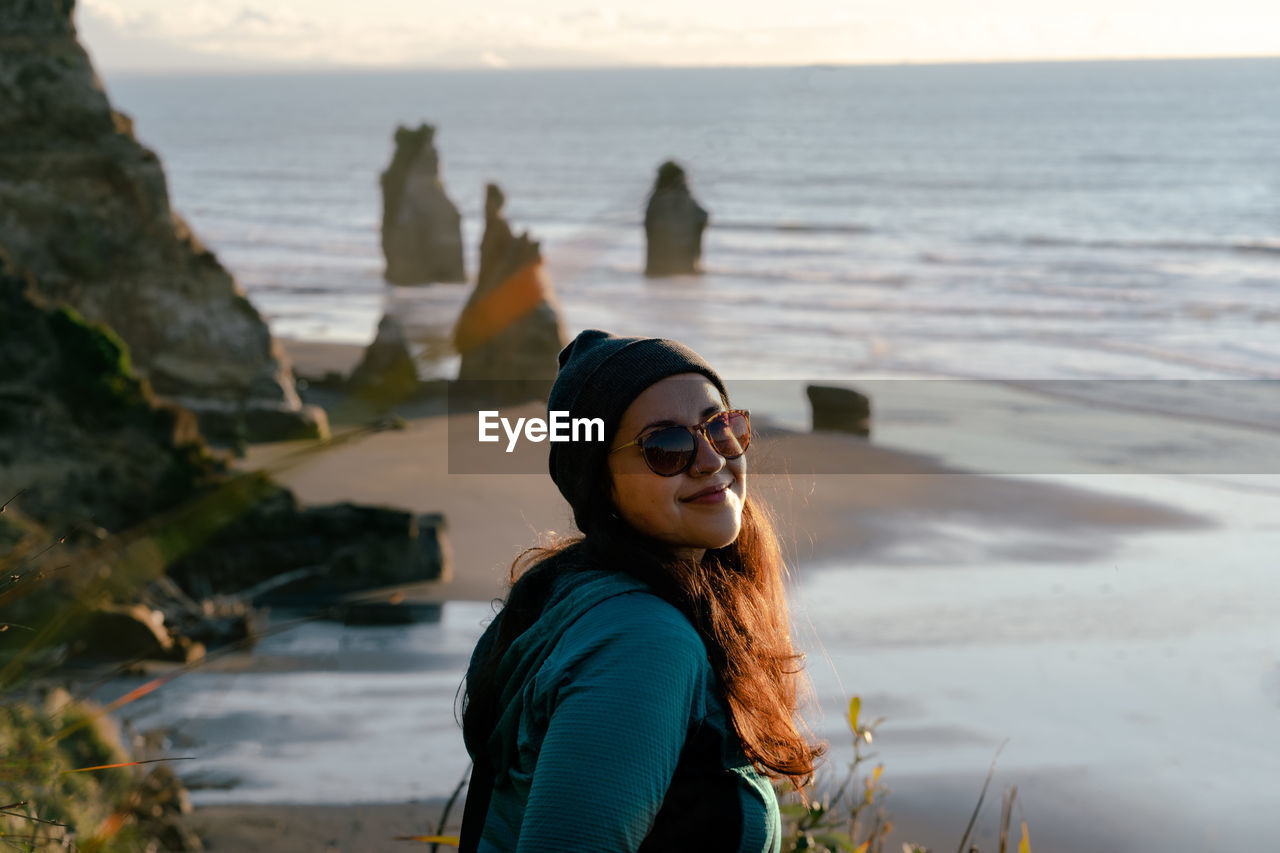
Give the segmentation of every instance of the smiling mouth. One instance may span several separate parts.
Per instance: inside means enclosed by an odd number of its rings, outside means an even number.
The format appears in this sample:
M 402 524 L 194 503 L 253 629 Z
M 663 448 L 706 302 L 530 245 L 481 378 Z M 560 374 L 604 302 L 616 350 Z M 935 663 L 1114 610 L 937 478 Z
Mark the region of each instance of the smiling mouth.
M 681 499 L 682 502 L 690 502 L 701 499 L 716 496 L 722 493 L 728 489 L 730 484 L 726 483 L 715 487 L 705 489 L 693 495 Z

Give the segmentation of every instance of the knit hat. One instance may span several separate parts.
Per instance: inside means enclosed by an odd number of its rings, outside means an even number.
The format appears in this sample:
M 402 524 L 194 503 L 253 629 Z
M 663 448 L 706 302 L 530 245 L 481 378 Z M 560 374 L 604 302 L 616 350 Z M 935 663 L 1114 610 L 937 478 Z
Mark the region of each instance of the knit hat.
M 558 354 L 559 370 L 549 396 L 548 411 L 568 411 L 570 418 L 601 418 L 604 422 L 604 442 L 554 442 L 550 444 L 549 467 L 552 479 L 573 508 L 576 524 L 585 534 L 591 516 L 593 487 L 599 480 L 622 416 L 632 401 L 651 385 L 669 376 L 684 373 L 698 373 L 709 379 L 727 401 L 727 393 L 720 377 L 703 358 L 680 342 L 659 338 L 620 337 L 598 329 L 589 329 L 582 332 Z

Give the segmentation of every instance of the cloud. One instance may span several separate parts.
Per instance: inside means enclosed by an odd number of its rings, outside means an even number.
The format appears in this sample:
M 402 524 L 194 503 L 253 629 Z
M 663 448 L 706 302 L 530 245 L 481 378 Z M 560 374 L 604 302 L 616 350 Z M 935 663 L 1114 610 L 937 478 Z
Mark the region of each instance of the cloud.
M 595 9 L 581 9 L 561 14 L 558 20 L 567 25 L 577 25 L 599 20 L 602 17 L 601 12 Z
M 82 21 L 87 16 L 94 20 L 116 29 L 123 29 L 129 25 L 130 17 L 123 9 L 108 0 L 82 0 L 78 5 L 79 16 Z
M 189 19 L 180 27 L 175 27 L 175 19 L 149 10 L 127 11 L 107 0 L 81 0 L 76 11 L 76 23 L 81 42 L 86 47 L 99 71 L 213 71 L 279 68 L 280 63 L 264 56 L 243 51 L 227 53 L 213 50 L 182 34 L 182 27 L 195 29 L 195 23 Z
M 78 30 L 98 65 L 108 70 L 150 70 L 175 67 L 195 70 L 268 68 L 335 65 L 341 61 L 336 55 L 343 41 L 341 31 L 327 28 L 283 4 L 272 8 L 246 5 L 235 7 L 209 0 L 190 0 L 181 4 L 125 9 L 115 0 L 81 0 L 77 13 Z
M 200 69 L 212 68 L 349 66 L 368 67 L 435 66 L 484 68 L 613 65 L 665 62 L 679 49 L 715 43 L 715 31 L 690 21 L 602 10 L 581 9 L 555 15 L 477 9 L 466 15 L 392 20 L 375 14 L 361 17 L 358 11 L 339 7 L 308 6 L 304 15 L 287 0 L 273 4 L 237 4 L 223 0 L 188 0 L 182 4 L 154 0 L 81 0 L 79 16 L 85 39 L 101 66 L 108 70 L 129 70 L 162 67 L 167 63 Z
M 364 0 L 360 4 L 331 0 L 189 0 L 80 0 L 79 19 L 88 45 L 105 69 L 170 66 L 179 68 L 378 67 L 434 66 L 487 68 L 604 65 L 753 65 L 1125 56 L 1274 54 L 1280 14 L 1263 4 L 1253 16 L 1238 14 L 1248 0 L 1225 0 L 1217 14 L 1191 13 L 1191 0 L 1159 0 L 1168 6 L 1162 15 L 1147 14 L 1155 0 L 1046 0 L 1029 9 L 1023 0 L 987 0 L 981 9 L 961 12 L 939 0 L 921 0 L 910 15 L 887 0 L 866 0 L 856 6 L 825 0 L 790 0 L 784 5 L 744 5 L 734 0 L 649 0 L 640 8 L 604 3 L 588 9 L 578 0 L 548 0 L 536 11 L 508 0 L 485 0 L 465 10 L 428 10 L 411 0 Z
M 259 11 L 244 7 L 240 11 L 234 20 L 233 24 L 252 24 L 256 23 L 268 25 L 272 24 L 274 20 L 271 16 Z

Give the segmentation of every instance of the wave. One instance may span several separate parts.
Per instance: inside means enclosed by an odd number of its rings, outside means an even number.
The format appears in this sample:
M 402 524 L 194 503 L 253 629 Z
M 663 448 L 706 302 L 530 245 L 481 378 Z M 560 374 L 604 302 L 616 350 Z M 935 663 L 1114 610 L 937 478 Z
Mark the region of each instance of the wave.
M 1106 409 L 1171 416 L 1179 420 L 1249 429 L 1274 435 L 1280 431 L 1280 379 L 1230 379 L 1168 380 L 1121 379 L 1117 380 L 1001 380 L 1001 384 L 1058 398 L 1083 402 Z M 1271 473 L 1264 464 L 1256 468 L 1233 473 Z
M 309 258 L 321 257 L 353 261 L 382 260 L 381 249 L 376 233 L 370 240 L 345 239 L 335 235 L 319 235 L 314 239 L 289 235 L 254 232 L 234 233 L 219 231 L 209 233 L 203 242 L 213 246 L 218 253 L 229 252 L 251 256 L 275 256 L 303 263 Z
M 709 227 L 717 230 L 798 234 L 866 234 L 871 233 L 875 230 L 870 226 L 858 223 L 781 222 L 725 221 L 714 219 L 710 222 Z
M 1117 250 L 1143 250 L 1177 252 L 1230 252 L 1280 255 L 1280 238 L 1241 239 L 1217 241 L 1191 240 L 1136 240 L 1068 238 L 1045 235 L 1034 235 L 1019 237 L 993 235 L 980 238 L 978 242 L 991 243 L 1006 243 L 1010 242 L 1029 247 L 1054 247 Z
M 376 239 L 380 226 L 379 219 L 366 215 L 345 219 L 338 217 L 319 206 L 313 206 L 309 211 L 291 207 L 285 210 L 264 209 L 261 205 L 233 203 L 204 203 L 186 208 L 187 218 L 200 224 L 200 231 L 225 231 L 231 234 L 259 233 L 269 240 L 277 233 L 289 234 L 318 232 L 323 233 L 339 233 L 351 236 L 373 234 Z
M 857 235 L 873 233 L 875 229 L 866 224 L 849 222 L 761 221 L 719 219 L 713 216 L 708 223 L 708 229 L 715 231 L 789 234 L 816 234 Z M 628 214 L 617 216 L 601 217 L 589 223 L 576 220 L 563 220 L 560 224 L 597 225 L 602 224 L 619 228 L 644 229 L 644 219 Z M 545 217 L 540 217 L 538 222 L 543 223 L 554 221 Z
M 1007 261 L 991 258 L 976 257 L 971 255 L 965 256 L 934 251 L 923 251 L 915 254 L 915 258 L 918 262 L 931 265 L 944 266 L 1007 266 Z
M 781 284 L 793 283 L 797 285 L 863 285 L 887 287 L 897 289 L 913 282 L 912 276 L 896 273 L 874 274 L 851 274 L 835 270 L 801 269 L 771 269 L 758 266 L 748 267 L 736 267 L 709 265 L 703 268 L 703 274 L 698 277 L 678 277 L 667 280 L 662 279 L 646 280 L 646 284 L 659 286 L 666 281 L 677 283 L 690 280 L 700 280 L 715 281 L 720 279 L 758 281 Z M 639 265 L 605 263 L 577 269 L 572 279 L 573 284 L 589 281 L 591 272 L 636 279 L 642 277 L 642 269 Z
M 1161 320 L 1169 316 L 1166 307 L 1140 302 L 1123 302 L 1106 306 L 1088 303 L 1065 305 L 1060 303 L 1026 304 L 984 301 L 975 303 L 928 293 L 910 297 L 912 277 L 890 273 L 854 275 L 836 272 L 709 267 L 701 277 L 644 280 L 644 293 L 659 299 L 664 292 L 683 298 L 704 288 L 713 288 L 715 301 L 723 307 L 750 310 L 755 307 L 767 309 L 767 313 L 737 318 L 744 323 L 757 320 L 771 327 L 784 321 L 783 315 L 804 317 L 801 330 L 821 316 L 897 316 L 905 319 L 973 317 L 978 318 L 1008 318 L 1042 324 L 1048 322 L 1095 324 L 1101 321 Z M 639 267 L 618 265 L 594 268 L 609 277 L 598 280 L 586 277 L 563 283 L 562 291 L 576 295 L 589 293 L 597 298 L 606 293 L 617 299 L 629 298 L 640 277 Z M 968 327 L 958 334 L 957 341 L 983 338 L 985 334 Z M 1018 333 L 1019 327 L 989 332 L 995 338 Z M 929 335 L 946 335 L 944 331 L 931 327 Z M 1033 331 L 1037 334 L 1047 334 L 1039 324 Z M 759 287 L 760 282 L 778 287 Z M 747 286 L 732 287 L 738 281 Z

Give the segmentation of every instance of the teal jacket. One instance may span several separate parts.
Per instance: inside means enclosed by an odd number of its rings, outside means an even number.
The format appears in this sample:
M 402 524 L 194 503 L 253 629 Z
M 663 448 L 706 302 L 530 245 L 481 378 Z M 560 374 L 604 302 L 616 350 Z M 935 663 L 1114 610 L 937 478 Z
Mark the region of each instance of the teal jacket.
M 555 581 L 541 617 L 515 641 L 499 663 L 500 718 L 488 745 L 496 778 L 478 850 L 482 851 L 593 851 L 693 850 L 774 853 L 780 849 L 781 829 L 777 801 L 770 783 L 751 766 L 732 731 L 702 639 L 684 615 L 639 581 L 618 572 L 570 571 Z M 473 665 L 493 640 L 497 619 L 477 645 Z

